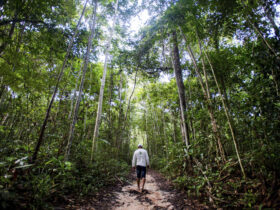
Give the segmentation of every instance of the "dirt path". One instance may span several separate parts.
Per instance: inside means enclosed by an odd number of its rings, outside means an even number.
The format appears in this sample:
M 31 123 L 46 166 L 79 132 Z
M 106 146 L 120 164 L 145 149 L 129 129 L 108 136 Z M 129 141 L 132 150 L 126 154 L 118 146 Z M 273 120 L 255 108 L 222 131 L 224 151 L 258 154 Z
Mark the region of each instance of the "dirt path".
M 175 197 L 174 196 L 172 192 L 165 192 L 161 190 L 153 176 L 151 174 L 147 174 L 147 180 L 145 186 L 145 190 L 141 193 L 140 194 L 137 190 L 137 185 L 135 180 L 132 185 L 128 185 L 123 187 L 121 191 L 117 193 L 117 206 L 116 206 L 111 209 L 116 210 L 141 210 L 164 209 L 174 209 L 174 206 L 168 201 L 171 197 Z
M 202 205 L 197 201 L 193 199 L 188 199 L 186 194 L 175 189 L 172 184 L 165 179 L 162 175 L 155 171 L 149 170 L 147 174 L 145 188 L 143 192 L 141 193 L 137 191 L 137 186 L 135 178 L 135 173 L 131 174 L 129 181 L 124 182 L 120 180 L 119 184 L 111 187 L 103 191 L 101 191 L 93 197 L 89 197 L 85 199 L 77 200 L 75 198 L 71 199 L 68 199 L 68 204 L 58 207 L 54 208 L 55 210 L 68 209 L 91 210 L 164 210 L 179 210 L 208 209 L 208 206 Z
M 151 170 L 147 174 L 145 188 L 145 190 L 141 193 L 137 191 L 137 185 L 135 180 L 135 176 L 133 173 L 132 175 L 134 179 L 128 185 L 124 186 L 119 190 L 114 193 L 115 201 L 112 206 L 107 209 L 118 210 L 174 210 L 181 210 L 204 209 L 208 209 L 207 206 L 199 204 L 199 201 L 187 198 L 186 194 L 175 189 L 173 185 L 165 179 L 162 175 L 155 171 Z

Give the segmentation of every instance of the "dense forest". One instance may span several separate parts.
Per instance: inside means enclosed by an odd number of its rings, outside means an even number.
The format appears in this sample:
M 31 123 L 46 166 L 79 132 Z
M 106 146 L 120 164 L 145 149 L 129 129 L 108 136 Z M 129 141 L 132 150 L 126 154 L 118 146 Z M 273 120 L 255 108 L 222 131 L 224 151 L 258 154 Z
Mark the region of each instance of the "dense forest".
M 138 143 L 142 143 L 150 155 L 151 168 L 160 172 L 189 198 L 198 199 L 212 208 L 280 208 L 280 66 L 279 0 L 80 0 L 0 0 L 0 209 L 48 209 L 53 207 L 52 199 L 60 200 L 69 195 L 82 197 L 94 194 L 110 185 L 125 181 L 130 172 L 132 155 Z M 148 20 L 138 27 L 135 17 Z

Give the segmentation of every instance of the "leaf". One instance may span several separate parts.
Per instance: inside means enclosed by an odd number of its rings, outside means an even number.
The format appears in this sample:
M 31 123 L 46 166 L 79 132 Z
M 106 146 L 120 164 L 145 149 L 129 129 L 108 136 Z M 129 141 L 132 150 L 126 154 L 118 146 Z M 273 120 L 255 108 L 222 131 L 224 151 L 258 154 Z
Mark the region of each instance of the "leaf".
M 29 157 L 27 156 L 24 157 L 19 159 L 15 161 L 15 165 L 16 164 L 20 163 L 21 164 L 23 160 L 25 160 Z
M 28 165 L 24 165 L 15 167 L 15 169 L 24 168 L 28 168 L 34 164 L 26 164 Z
M 108 141 L 104 139 L 98 139 L 98 141 L 101 141 L 109 145 L 110 145 L 112 144 Z

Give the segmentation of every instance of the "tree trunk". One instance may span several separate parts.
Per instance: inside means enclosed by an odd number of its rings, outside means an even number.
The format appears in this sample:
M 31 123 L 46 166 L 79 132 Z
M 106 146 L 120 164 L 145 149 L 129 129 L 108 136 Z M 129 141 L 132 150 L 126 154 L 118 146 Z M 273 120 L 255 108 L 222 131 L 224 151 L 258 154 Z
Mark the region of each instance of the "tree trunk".
M 267 41 L 258 27 L 256 23 L 254 23 L 250 20 L 248 18 L 249 23 L 251 24 L 253 28 L 259 36 L 260 36 L 263 41 L 265 45 L 272 54 L 279 60 L 280 58 L 277 54 L 275 50 Z
M 115 137 L 115 146 L 117 149 L 117 154 L 116 154 L 118 157 L 118 153 L 120 149 L 120 146 L 122 142 L 121 136 L 122 132 L 121 126 L 122 128 L 122 87 L 123 77 L 122 79 L 123 75 L 121 74 L 120 73 L 120 78 L 118 94 L 119 100 L 119 107 L 118 120 L 117 135 Z
M 187 147 L 189 147 L 190 143 L 189 136 L 189 130 L 188 125 L 186 121 L 187 120 L 186 107 L 185 90 L 185 86 L 184 86 L 182 73 L 180 61 L 179 51 L 178 46 L 177 35 L 176 31 L 173 31 L 172 34 L 172 49 L 173 47 L 172 53 L 173 55 L 172 62 L 175 73 L 176 81 L 178 89 L 179 98 L 180 102 L 180 109 L 182 125 L 182 130 L 184 141 Z
M 219 132 L 218 133 L 218 128 L 216 120 L 214 116 L 213 106 L 212 101 L 210 97 L 210 92 L 208 83 L 207 76 L 205 68 L 204 60 L 202 59 L 203 66 L 203 70 L 205 75 L 206 83 L 206 88 L 205 88 L 202 77 L 199 70 L 198 66 L 191 48 L 188 43 L 187 40 L 186 36 L 184 35 L 182 30 L 180 29 L 187 46 L 188 52 L 193 62 L 194 68 L 198 77 L 203 93 L 207 106 L 208 111 L 210 118 L 213 132 L 216 140 L 218 144 L 220 155 L 224 163 L 226 161 L 225 158 L 224 150 L 221 142 L 221 138 Z M 200 44 L 200 39 L 199 42 Z
M 177 139 L 176 134 L 176 129 L 177 125 L 176 121 L 175 114 L 173 115 L 171 112 L 170 116 L 171 122 L 172 120 L 173 130 L 173 140 L 175 144 L 177 140 L 175 139 Z
M 110 36 L 106 47 L 105 58 L 104 66 L 103 75 L 101 83 L 98 106 L 96 119 L 93 137 L 92 140 L 91 160 L 92 162 L 93 158 L 93 154 L 95 145 L 95 142 L 98 136 L 99 131 L 99 127 L 101 118 L 102 111 L 103 99 L 104 92 L 106 79 L 107 69 L 108 58 L 110 49 L 111 49 L 111 42 L 113 34 L 115 24 L 117 16 L 118 6 L 118 0 L 117 1 L 115 5 L 115 12 L 112 27 L 110 31 Z
M 78 114 L 81 97 L 83 89 L 84 81 L 86 72 L 88 65 L 89 60 L 89 56 L 92 46 L 92 41 L 94 36 L 95 30 L 96 18 L 97 4 L 97 0 L 95 0 L 94 10 L 92 14 L 91 21 L 92 19 L 91 29 L 91 33 L 89 37 L 88 42 L 87 50 L 84 61 L 83 69 L 83 73 L 81 83 L 79 88 L 79 92 L 78 96 L 76 100 L 74 111 L 73 119 L 71 124 L 69 134 L 68 141 L 65 154 L 65 160 L 68 161 L 70 155 L 70 151 L 73 139 L 75 128 L 76 123 Z
M 127 120 L 127 118 L 128 112 L 129 114 L 131 100 L 134 93 L 137 81 L 137 72 L 136 70 L 134 81 L 134 86 L 131 94 L 129 98 L 128 103 L 127 109 L 125 115 L 124 122 L 128 121 Z M 123 131 L 125 128 L 124 126 L 124 128 Z
M 215 117 L 214 116 L 213 104 L 212 99 L 210 92 L 206 70 L 205 63 L 202 52 L 202 47 L 201 42 L 199 38 L 198 33 L 197 36 L 199 44 L 200 54 L 203 66 L 203 71 L 205 78 L 206 87 L 207 99 L 206 99 L 209 103 L 207 107 L 208 107 L 210 117 L 212 126 L 212 129 L 217 141 L 220 155 L 224 163 L 225 162 L 226 162 L 225 154 L 223 146 L 221 142 L 221 138 L 220 134 L 218 130 L 218 125 Z
M 216 77 L 212 64 L 210 61 L 209 57 L 206 51 L 204 51 L 209 64 L 213 75 L 214 81 L 215 79 L 216 86 L 217 86 L 220 97 L 221 98 L 225 113 L 230 129 L 236 153 L 241 170 L 244 178 L 246 178 L 246 175 L 240 158 L 239 151 L 237 146 L 237 142 L 236 141 L 234 132 L 233 127 L 229 114 L 228 109 L 226 105 L 218 83 Z
M 40 134 L 34 152 L 32 156 L 31 162 L 33 162 L 37 159 L 37 155 L 39 151 L 40 147 L 42 143 L 44 134 L 49 116 L 51 111 L 52 105 L 53 103 L 58 90 L 58 87 L 63 75 L 64 69 L 66 65 L 71 49 L 73 45 L 74 40 L 78 32 L 78 29 L 80 25 L 81 21 L 85 11 L 88 0 L 86 0 L 83 10 L 77 25 L 73 36 L 70 41 L 62 67 L 58 76 L 57 82 L 50 102 L 45 115 L 45 118 L 42 125 L 40 130 Z
M 162 121 L 163 125 L 162 127 L 163 131 L 163 135 L 164 139 L 163 142 L 163 146 L 165 146 L 164 151 L 165 154 L 167 159 L 168 159 L 168 150 L 169 140 L 168 135 L 167 135 L 165 130 L 166 126 L 166 124 L 164 112 L 162 112 Z
M 77 89 L 79 82 L 80 75 L 82 70 L 83 64 L 81 64 L 78 74 L 78 77 L 77 75 L 75 86 L 73 98 L 72 98 L 70 107 L 70 111 L 68 115 L 68 120 L 70 120 L 72 115 L 74 103 L 75 99 L 76 101 L 77 92 L 76 94 L 77 90 Z
M 108 90 L 109 98 L 109 102 L 108 119 L 108 134 L 107 132 L 108 140 L 110 140 L 114 138 L 112 137 L 114 132 L 114 127 L 112 121 L 112 115 L 111 106 L 113 94 L 114 80 L 114 74 L 111 69 L 110 72 L 110 85 Z M 113 140 L 111 141 L 112 145 L 114 144 Z

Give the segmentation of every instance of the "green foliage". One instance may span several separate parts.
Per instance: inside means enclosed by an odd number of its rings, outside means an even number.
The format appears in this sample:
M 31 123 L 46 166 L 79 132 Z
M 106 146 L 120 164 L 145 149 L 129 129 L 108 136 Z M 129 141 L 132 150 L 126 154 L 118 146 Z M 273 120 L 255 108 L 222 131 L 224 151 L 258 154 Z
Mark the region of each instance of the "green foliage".
M 58 158 L 52 158 L 48 161 L 32 167 L 28 170 L 24 169 L 16 169 L 12 172 L 8 172 L 3 176 L 0 177 L 1 195 L 1 204 L 3 208 L 20 207 L 17 205 L 23 205 L 20 203 L 28 201 L 28 206 L 25 208 L 51 208 L 51 203 L 55 197 L 55 199 L 63 199 L 64 196 L 69 194 L 73 195 L 82 196 L 88 195 L 96 192 L 100 189 L 113 184 L 119 179 L 122 180 L 128 175 L 128 166 L 125 162 L 112 159 L 105 160 L 101 157 L 91 164 L 79 164 L 72 162 L 64 161 L 62 156 Z M 22 173 L 27 174 L 24 176 L 19 176 L 15 177 L 15 173 Z M 28 189 L 28 193 L 21 194 L 22 189 Z
M 127 174 L 131 156 L 137 142 L 143 142 L 150 155 L 152 167 L 163 172 L 176 186 L 192 196 L 203 199 L 215 208 L 246 208 L 279 207 L 280 136 L 279 67 L 280 32 L 275 22 L 280 1 L 272 0 L 265 1 L 191 0 L 165 1 L 161 0 L 145 0 L 140 7 L 138 1 L 120 0 L 117 23 L 112 43 L 111 57 L 106 81 L 100 129 L 94 153 L 94 162 L 90 162 L 92 135 L 95 123 L 103 64 L 98 61 L 107 38 L 106 30 L 113 14 L 115 1 L 98 1 L 102 14 L 98 14 L 96 32 L 87 72 L 69 161 L 63 161 L 77 92 L 81 79 L 79 75 L 89 34 L 88 23 L 93 7 L 88 6 L 69 55 L 61 82 L 51 110 L 37 162 L 31 164 L 29 159 L 34 151 L 43 120 L 66 55 L 67 47 L 74 33 L 84 2 L 69 0 L 42 0 L 27 1 L 15 0 L 11 1 L 1 1 L 0 42 L 0 208 L 50 208 L 53 198 L 61 199 L 66 195 L 72 194 L 83 196 L 96 192 L 102 188 L 115 183 L 117 176 L 121 181 Z M 191 145 L 187 148 L 182 140 L 181 111 L 176 80 L 173 75 L 173 56 L 170 37 L 172 32 L 177 32 L 187 108 L 185 112 Z M 136 37 L 129 37 L 127 20 L 143 9 L 147 9 L 152 18 Z M 210 96 L 206 101 L 194 64 L 186 47 L 191 47 L 205 89 L 208 85 Z M 232 137 L 230 122 L 236 139 L 237 147 L 247 178 L 242 178 Z M 136 89 L 129 104 L 132 80 L 137 70 Z M 225 153 L 225 161 L 219 151 L 218 137 Z M 213 128 L 213 117 L 217 125 L 217 132 Z M 227 108 L 230 120 L 224 114 Z M 162 80 L 164 74 L 168 79 Z

